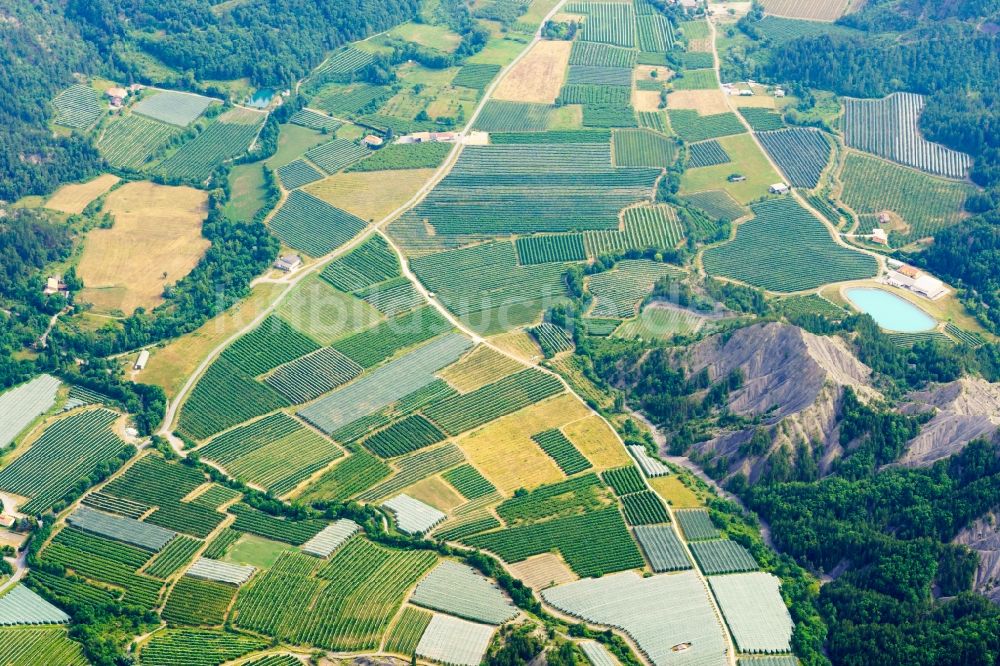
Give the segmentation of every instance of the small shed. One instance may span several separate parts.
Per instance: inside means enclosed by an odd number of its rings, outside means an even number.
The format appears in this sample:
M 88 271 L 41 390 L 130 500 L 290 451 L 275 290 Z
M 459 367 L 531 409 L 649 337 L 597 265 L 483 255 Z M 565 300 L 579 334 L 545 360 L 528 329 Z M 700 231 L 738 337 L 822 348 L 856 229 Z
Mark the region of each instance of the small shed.
M 383 139 L 375 135 L 367 135 L 361 140 L 370 148 L 380 148 L 383 144 Z
M 777 195 L 787 194 L 789 191 L 789 187 L 784 183 L 776 183 L 769 186 L 769 192 L 772 194 L 779 194 Z
M 786 93 L 785 92 L 782 88 L 775 88 L 773 94 L 775 98 L 781 98 L 785 97 Z
M 150 355 L 148 350 L 141 350 L 134 364 L 133 369 L 137 371 L 140 371 L 144 369 L 148 363 Z
M 297 255 L 284 255 L 277 260 L 274 264 L 274 268 L 275 268 L 284 272 L 291 272 L 297 269 L 301 266 L 302 262 L 301 258 Z

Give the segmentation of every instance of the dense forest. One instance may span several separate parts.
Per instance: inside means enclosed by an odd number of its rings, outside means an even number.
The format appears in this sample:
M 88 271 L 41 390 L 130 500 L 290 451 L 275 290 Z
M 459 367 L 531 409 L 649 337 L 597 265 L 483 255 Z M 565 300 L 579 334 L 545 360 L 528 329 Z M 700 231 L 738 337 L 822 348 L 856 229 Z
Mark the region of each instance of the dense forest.
M 100 54 L 126 71 L 132 69 L 127 55 L 128 46 L 136 45 L 176 70 L 192 72 L 198 80 L 249 78 L 254 85 L 287 85 L 319 64 L 326 53 L 350 41 L 355 41 L 414 18 L 419 7 L 417 0 L 340 0 L 336 2 L 317 2 L 313 0 L 261 0 L 250 3 L 237 3 L 226 8 L 214 7 L 201 0 L 69 0 L 67 13 L 79 26 L 85 38 L 94 44 Z

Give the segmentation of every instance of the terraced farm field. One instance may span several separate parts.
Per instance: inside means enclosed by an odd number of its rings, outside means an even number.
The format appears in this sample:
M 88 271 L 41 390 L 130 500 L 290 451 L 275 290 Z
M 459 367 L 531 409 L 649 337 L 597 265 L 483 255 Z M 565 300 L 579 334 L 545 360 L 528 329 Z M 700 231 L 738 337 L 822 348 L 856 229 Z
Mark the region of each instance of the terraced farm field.
M 871 257 L 836 244 L 826 227 L 791 198 L 786 197 L 765 201 L 751 206 L 755 216 L 752 220 L 741 224 L 733 241 L 704 251 L 703 259 L 706 270 L 711 274 L 736 279 L 771 291 L 790 292 L 816 288 L 827 283 L 871 277 L 877 273 L 877 262 Z M 790 237 L 786 231 L 791 225 L 797 232 Z

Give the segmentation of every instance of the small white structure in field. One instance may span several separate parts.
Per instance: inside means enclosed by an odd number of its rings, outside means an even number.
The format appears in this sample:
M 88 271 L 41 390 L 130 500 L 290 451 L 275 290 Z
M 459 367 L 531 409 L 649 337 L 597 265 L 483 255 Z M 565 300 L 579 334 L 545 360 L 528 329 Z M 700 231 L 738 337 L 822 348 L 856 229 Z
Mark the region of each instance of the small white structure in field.
M 301 258 L 297 255 L 286 255 L 279 258 L 272 266 L 277 269 L 287 273 L 291 272 L 297 269 L 301 266 L 302 262 Z
M 362 140 L 369 148 L 380 148 L 383 144 L 383 139 L 373 134 L 365 136 Z
M 739 91 L 738 95 L 741 96 L 754 96 L 754 94 L 753 90 L 748 88 L 749 89 L 743 89 Z
M 786 93 L 785 92 L 782 88 L 775 88 L 773 92 L 774 97 L 777 98 L 781 98 L 785 97 Z
M 68 290 L 66 284 L 62 281 L 60 276 L 49 276 L 46 281 L 46 285 L 43 289 L 43 294 L 50 295 L 60 293 L 64 295 L 68 294 Z
M 141 350 L 134 364 L 133 369 L 137 371 L 143 370 L 146 366 L 148 362 L 150 355 L 148 350 Z
M 888 238 L 887 234 L 885 230 L 881 228 L 874 228 L 872 232 L 871 237 L 872 242 L 883 245 L 888 245 Z
M 789 187 L 784 183 L 776 183 L 769 186 L 769 192 L 772 194 L 776 194 L 781 195 L 789 193 Z

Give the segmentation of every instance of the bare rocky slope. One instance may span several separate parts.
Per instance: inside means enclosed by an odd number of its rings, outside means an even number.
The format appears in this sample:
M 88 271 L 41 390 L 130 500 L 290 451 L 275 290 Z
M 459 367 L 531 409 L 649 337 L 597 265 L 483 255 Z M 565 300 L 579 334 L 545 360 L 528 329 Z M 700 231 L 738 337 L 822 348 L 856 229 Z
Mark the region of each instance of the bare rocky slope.
M 974 589 L 996 603 L 1000 604 L 1000 515 L 996 512 L 991 512 L 982 517 L 957 535 L 953 543 L 965 544 L 979 555 L 979 562 L 974 581 Z
M 871 370 L 857 359 L 841 339 L 814 335 L 795 326 L 778 323 L 766 323 L 739 329 L 728 336 L 713 336 L 694 346 L 683 361 L 693 374 L 707 367 L 710 377 L 715 380 L 738 368 L 743 371 L 744 385 L 729 395 L 729 408 L 738 415 L 761 418 L 761 424 L 771 435 L 770 448 L 762 454 L 748 454 L 740 451 L 754 434 L 754 428 L 721 434 L 715 438 L 696 445 L 699 453 L 713 457 L 725 456 L 729 461 L 729 474 L 743 472 L 753 483 L 767 467 L 767 456 L 786 445 L 792 452 L 803 442 L 812 454 L 814 446 L 819 446 L 820 469 L 824 471 L 841 452 L 836 422 L 844 387 L 851 386 L 862 399 L 879 398 L 879 394 L 870 384 Z
M 962 450 L 967 443 L 978 438 L 1000 441 L 996 432 L 1000 424 L 1000 385 L 987 382 L 983 379 L 966 377 L 949 383 L 935 386 L 908 396 L 908 402 L 901 408 L 904 413 L 913 414 L 934 411 L 934 417 L 921 427 L 920 434 L 908 443 L 907 450 L 899 463 L 909 466 L 926 466 Z

